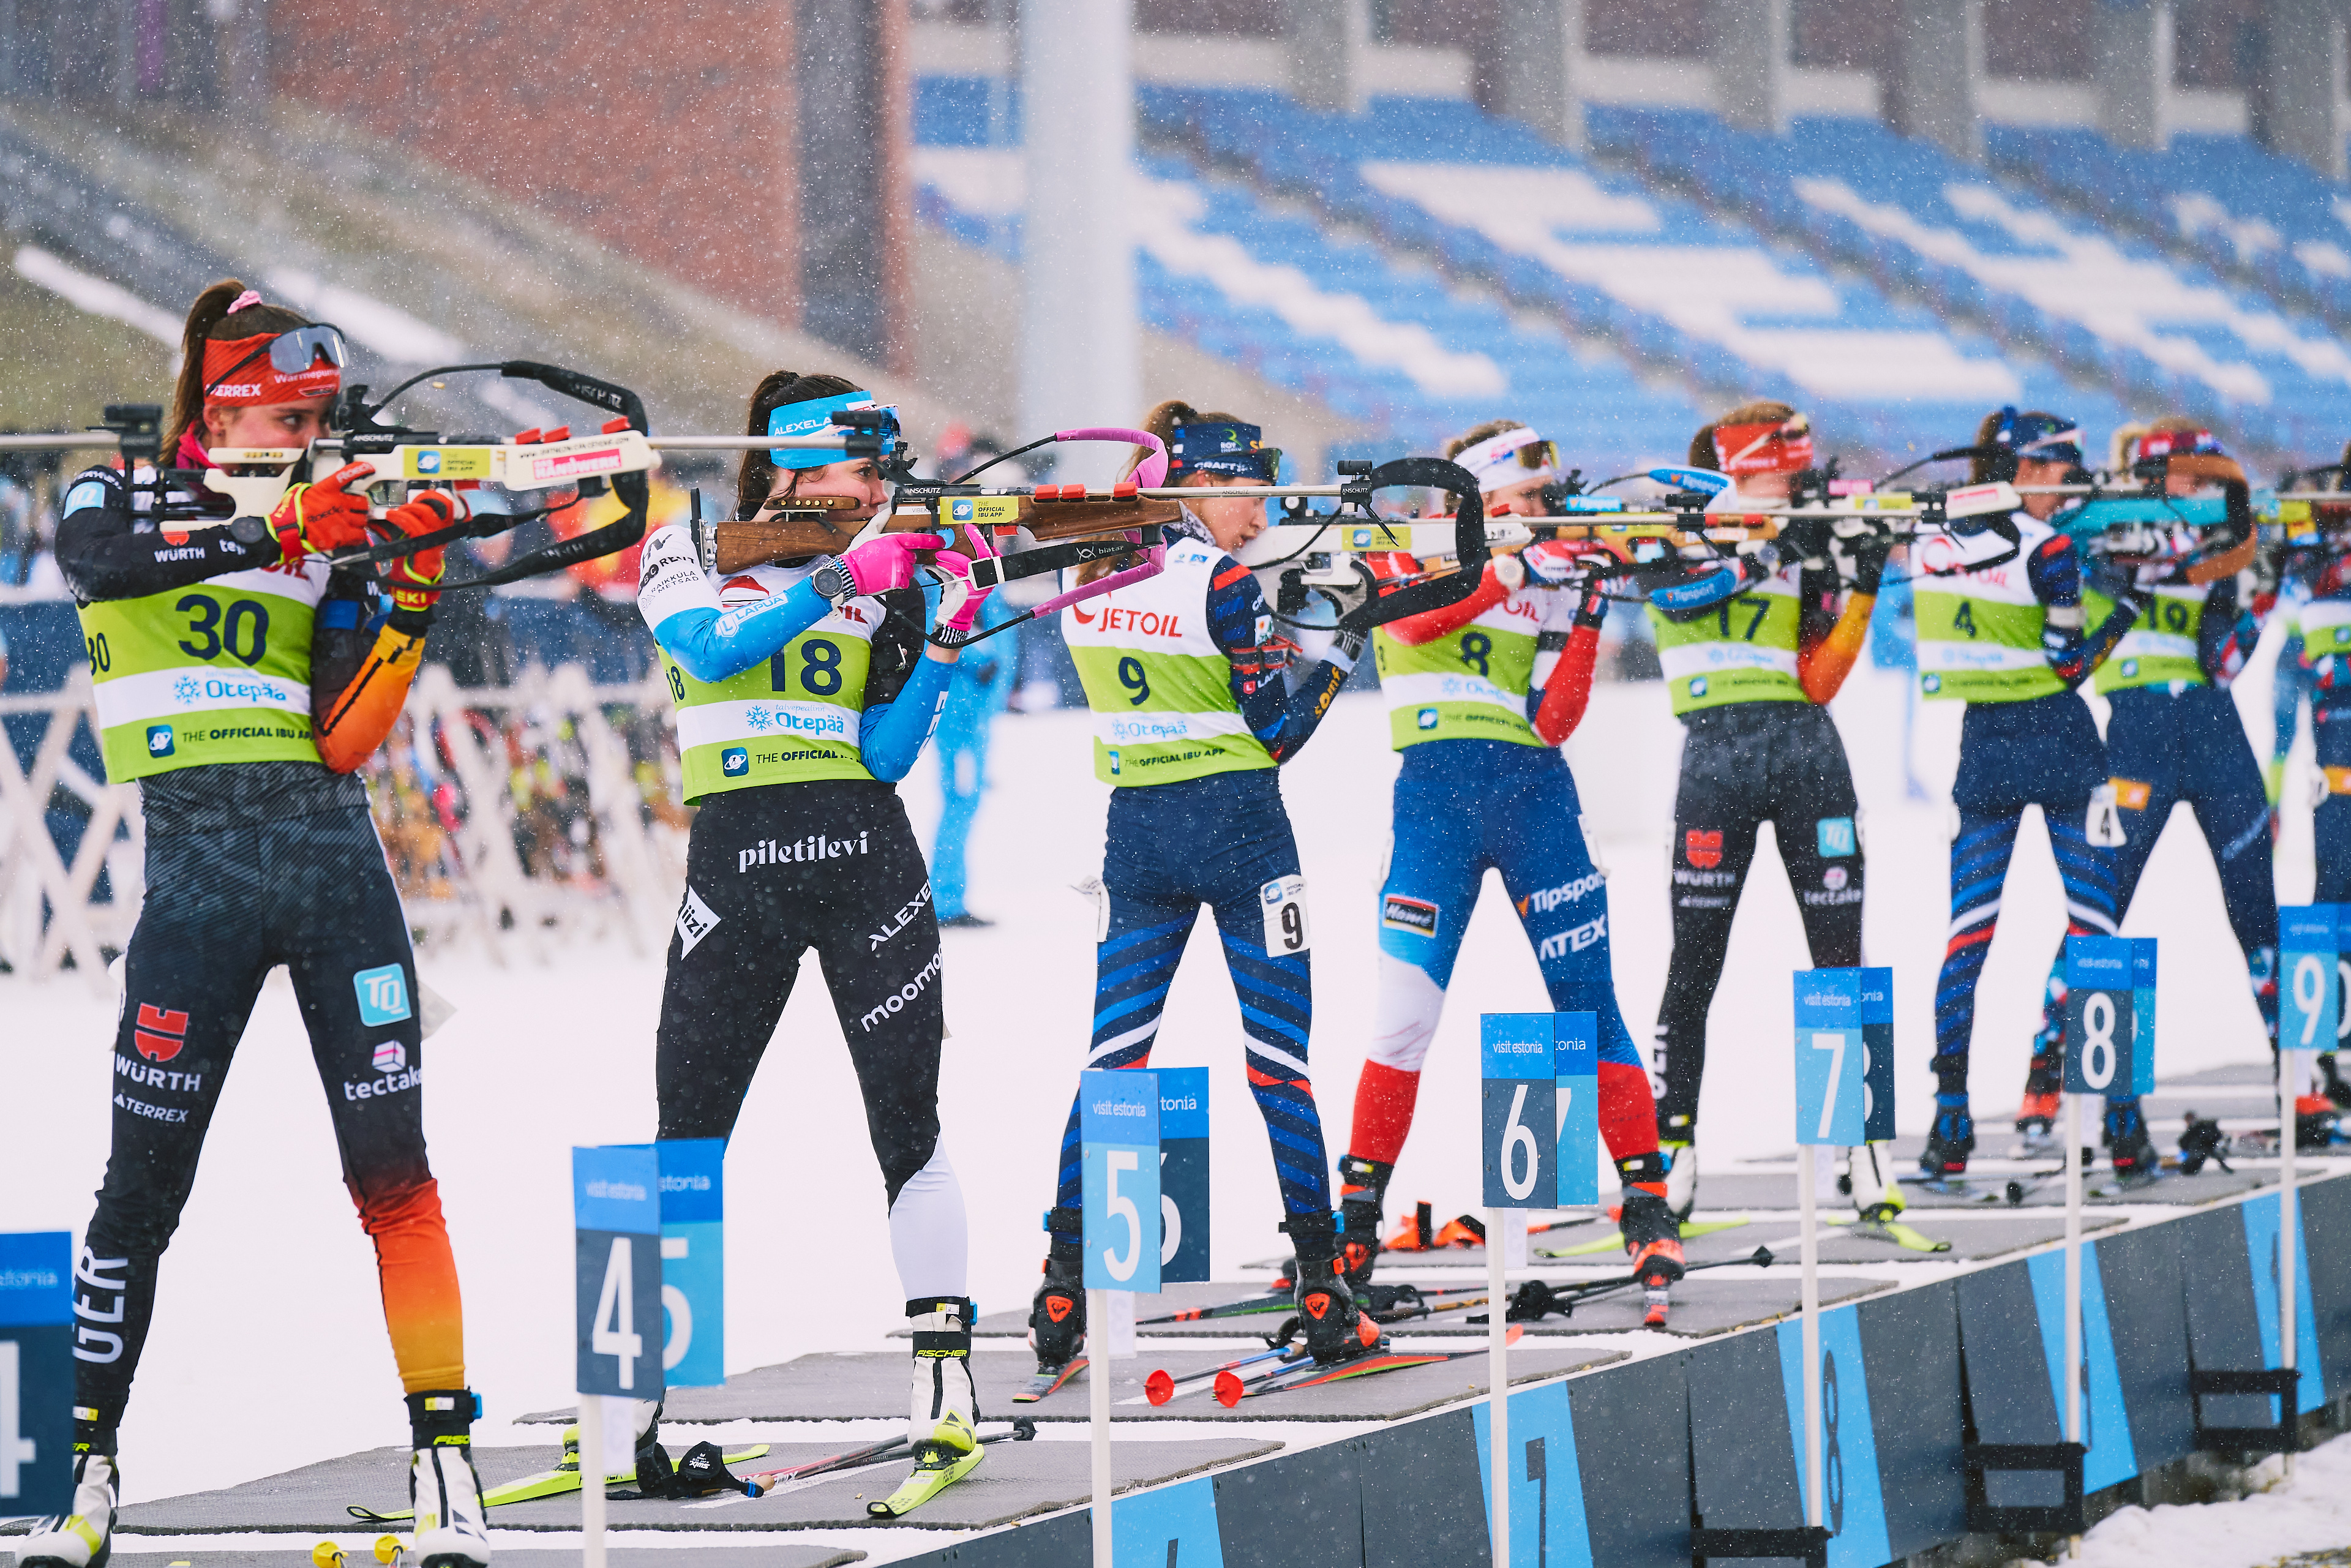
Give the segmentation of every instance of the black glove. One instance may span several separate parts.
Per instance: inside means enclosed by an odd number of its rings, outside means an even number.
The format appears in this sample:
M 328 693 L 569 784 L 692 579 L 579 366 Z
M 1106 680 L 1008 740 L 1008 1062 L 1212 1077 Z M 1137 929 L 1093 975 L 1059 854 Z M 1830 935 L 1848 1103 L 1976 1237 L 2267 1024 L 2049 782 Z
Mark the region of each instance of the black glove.
M 1891 552 L 1892 538 L 1873 531 L 1860 538 L 1855 544 L 1853 551 L 1854 567 L 1853 584 L 1856 594 L 1875 597 L 1880 591 L 1883 572 Z
M 1586 585 L 1572 622 L 1576 627 L 1600 628 L 1604 625 L 1608 613 L 1610 601 L 1604 582 L 1596 580 Z

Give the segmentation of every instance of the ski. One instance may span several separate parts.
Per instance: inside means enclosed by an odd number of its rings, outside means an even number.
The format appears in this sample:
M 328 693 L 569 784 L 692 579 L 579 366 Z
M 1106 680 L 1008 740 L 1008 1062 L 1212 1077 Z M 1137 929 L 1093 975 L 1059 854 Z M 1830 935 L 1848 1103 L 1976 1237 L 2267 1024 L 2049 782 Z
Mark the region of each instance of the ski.
M 1056 1367 L 1041 1365 L 1021 1391 L 1011 1396 L 1014 1403 L 1032 1403 L 1040 1401 L 1058 1390 L 1088 1366 L 1087 1357 L 1080 1355 Z
M 1909 1250 L 1931 1254 L 1949 1252 L 1953 1249 L 1950 1241 L 1928 1236 L 1906 1223 L 1894 1219 L 1873 1220 L 1856 1217 L 1835 1216 L 1824 1218 L 1823 1223 L 1845 1228 L 1855 1238 L 1890 1242 Z
M 771 1493 L 791 1481 L 815 1478 L 836 1470 L 854 1468 L 888 1458 L 893 1450 L 904 1446 L 906 1440 L 901 1437 L 791 1467 L 756 1473 L 744 1477 L 747 1496 L 755 1498 Z
M 878 1519 L 899 1519 L 935 1497 L 942 1490 L 969 1474 L 984 1458 L 985 1448 L 977 1444 L 965 1454 L 931 1453 L 919 1459 L 910 1476 L 888 1498 L 867 1503 L 868 1516 Z
M 483 1505 L 490 1507 L 568 1494 L 580 1489 L 582 1482 L 575 1456 L 566 1464 L 484 1490 Z M 347 1511 L 353 1519 L 369 1523 L 407 1522 L 413 1519 L 413 1510 L 381 1513 L 358 1505 L 347 1505 Z M 725 1459 L 730 1465 L 766 1456 L 770 1445 L 760 1444 L 726 1454 Z M 633 1463 L 626 1469 L 607 1475 L 606 1487 L 632 1483 L 636 1476 Z
M 1136 1327 L 1207 1321 L 1220 1318 L 1295 1312 L 1296 1304 L 1294 1291 L 1283 1291 L 1234 1301 L 1188 1309 L 1148 1319 L 1137 1320 Z M 1372 1284 L 1356 1292 L 1357 1306 L 1376 1312 L 1392 1311 L 1400 1301 L 1417 1301 L 1423 1295 L 1444 1295 L 1483 1287 L 1432 1287 L 1426 1290 L 1411 1284 Z
M 1623 1239 L 1621 1229 L 1566 1249 L 1537 1249 L 1534 1255 L 1548 1259 L 1560 1260 L 1623 1249 Z M 1716 1220 L 1681 1222 L 1679 1239 L 1689 1240 L 1751 1223 L 1749 1216 L 1740 1214 Z
M 1410 1367 L 1437 1364 L 1471 1356 L 1487 1356 L 1490 1351 L 1482 1345 L 1473 1350 L 1416 1353 L 1382 1350 L 1345 1362 L 1329 1364 L 1310 1364 L 1289 1369 L 1277 1375 L 1245 1384 L 1238 1380 L 1218 1385 L 1216 1397 L 1229 1409 L 1241 1399 L 1349 1380 Z

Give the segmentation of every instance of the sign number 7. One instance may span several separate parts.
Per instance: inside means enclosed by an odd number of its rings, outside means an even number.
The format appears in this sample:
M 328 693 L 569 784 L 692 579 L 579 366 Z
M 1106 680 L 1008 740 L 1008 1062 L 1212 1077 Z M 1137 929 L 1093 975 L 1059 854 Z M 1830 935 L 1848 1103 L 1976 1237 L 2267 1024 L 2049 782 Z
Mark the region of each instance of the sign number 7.
M 1822 1097 L 1817 1138 L 1824 1143 L 1833 1141 L 1833 1123 L 1838 1108 L 1838 1093 L 1847 1035 L 1842 1031 L 1815 1031 L 1811 1038 L 1813 1050 L 1831 1051 L 1825 1091 Z

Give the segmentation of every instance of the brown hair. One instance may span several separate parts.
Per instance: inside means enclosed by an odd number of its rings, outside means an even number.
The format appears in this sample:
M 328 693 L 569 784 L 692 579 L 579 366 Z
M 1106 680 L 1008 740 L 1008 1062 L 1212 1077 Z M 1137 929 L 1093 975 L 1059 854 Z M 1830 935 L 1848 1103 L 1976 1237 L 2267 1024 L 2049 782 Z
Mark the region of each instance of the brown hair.
M 1461 452 L 1507 431 L 1527 428 L 1522 422 L 1507 418 L 1498 418 L 1481 423 L 1460 434 L 1448 439 L 1444 444 L 1443 455 L 1447 459 L 1457 458 Z
M 1171 443 L 1174 431 L 1180 425 L 1249 423 L 1233 414 L 1220 412 L 1201 412 L 1180 399 L 1168 399 L 1156 405 L 1145 414 L 1139 427 L 1158 437 L 1164 446 Z M 1077 582 L 1081 585 L 1094 581 L 1131 563 L 1131 558 L 1120 557 L 1084 562 L 1077 570 Z M 1133 476 L 1149 454 L 1147 447 L 1134 446 L 1121 472 L 1122 478 Z
M 229 341 L 285 332 L 313 324 L 308 318 L 281 307 L 258 303 L 231 313 L 228 307 L 247 290 L 245 282 L 227 277 L 208 287 L 198 295 L 186 319 L 182 344 L 182 363 L 162 442 L 162 462 L 171 466 L 183 433 L 201 424 L 204 389 L 204 344 L 208 341 Z
M 2004 411 L 1996 410 L 1985 416 L 1979 425 L 1974 444 L 1983 450 L 1970 459 L 1970 484 L 1978 485 L 1992 482 L 1996 476 L 1995 464 L 2000 460 L 1991 454 L 1998 445 L 1997 439 Z M 2051 421 L 2053 424 L 2062 425 L 2065 423 L 2061 417 L 2043 411 L 2025 411 L 2014 416 L 2018 422 L 2035 419 Z
M 1749 424 L 1785 421 L 1795 417 L 1797 411 L 1791 405 L 1776 400 L 1759 400 L 1746 402 L 1726 412 L 1700 429 L 1691 439 L 1687 459 L 1689 466 L 1709 470 L 1719 469 L 1722 459 L 1714 445 L 1716 432 L 1723 425 Z
M 767 434 L 769 415 L 774 409 L 792 403 L 841 395 L 860 390 L 854 383 L 832 374 L 775 371 L 765 376 L 751 393 L 745 434 L 755 436 Z M 745 452 L 738 476 L 737 507 L 738 514 L 766 499 L 771 491 L 777 469 L 767 448 L 758 448 Z

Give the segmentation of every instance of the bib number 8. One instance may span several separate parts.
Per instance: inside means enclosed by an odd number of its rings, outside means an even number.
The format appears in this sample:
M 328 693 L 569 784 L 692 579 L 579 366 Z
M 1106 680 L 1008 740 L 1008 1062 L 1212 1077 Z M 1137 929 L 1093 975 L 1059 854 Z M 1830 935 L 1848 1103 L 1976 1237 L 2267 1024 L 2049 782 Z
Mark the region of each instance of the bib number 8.
M 2095 1091 L 2103 1091 L 2113 1082 L 2116 1066 L 2116 1049 L 2113 1036 L 2116 1021 L 2115 1004 L 2110 995 L 2094 992 L 2085 999 L 2083 1011 L 2084 1037 L 2082 1068 L 2083 1080 Z

